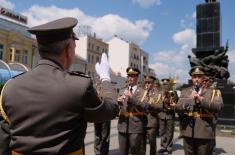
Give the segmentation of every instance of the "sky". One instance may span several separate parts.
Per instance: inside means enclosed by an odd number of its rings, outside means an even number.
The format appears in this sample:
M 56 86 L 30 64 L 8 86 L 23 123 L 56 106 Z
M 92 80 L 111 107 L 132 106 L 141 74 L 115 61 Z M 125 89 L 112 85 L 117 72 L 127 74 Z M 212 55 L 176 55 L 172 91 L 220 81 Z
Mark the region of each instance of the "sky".
M 11 9 L 28 17 L 28 26 L 33 26 L 45 23 L 49 21 L 64 17 L 74 17 L 78 19 L 80 25 L 89 25 L 99 38 L 101 38 L 106 41 L 110 40 L 113 35 L 117 35 L 140 46 L 140 48 L 149 53 L 149 66 L 154 69 L 158 78 L 177 77 L 180 83 L 186 83 L 189 78 L 188 72 L 190 69 L 189 61 L 187 57 L 189 54 L 193 56 L 192 49 L 196 47 L 196 34 L 195 30 L 196 18 L 196 5 L 206 2 L 203 0 L 122 0 L 0 0 L 0 5 Z M 220 2 L 221 8 L 221 46 L 225 46 L 227 39 L 229 42 L 229 49 L 227 53 L 229 57 L 229 64 L 230 80 L 235 81 L 235 15 L 235 0 L 216 0 Z

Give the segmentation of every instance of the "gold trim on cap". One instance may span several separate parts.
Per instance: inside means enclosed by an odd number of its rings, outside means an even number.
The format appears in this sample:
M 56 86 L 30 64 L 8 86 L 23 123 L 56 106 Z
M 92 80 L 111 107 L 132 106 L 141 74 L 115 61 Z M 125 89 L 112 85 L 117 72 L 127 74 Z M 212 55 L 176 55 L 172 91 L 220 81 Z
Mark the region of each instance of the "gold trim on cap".
M 128 73 L 126 74 L 138 74 L 138 72 L 133 70 L 134 69 L 129 69 Z

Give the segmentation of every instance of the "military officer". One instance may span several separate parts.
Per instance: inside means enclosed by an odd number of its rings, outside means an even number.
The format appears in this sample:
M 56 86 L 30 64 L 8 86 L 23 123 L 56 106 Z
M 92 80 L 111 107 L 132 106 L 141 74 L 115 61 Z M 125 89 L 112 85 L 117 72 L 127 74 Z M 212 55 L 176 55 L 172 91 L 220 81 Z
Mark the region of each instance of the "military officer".
M 145 90 L 144 95 L 142 98 L 142 102 L 147 103 L 148 105 L 148 107 L 146 111 L 147 120 L 146 129 L 146 137 L 149 142 L 150 148 L 150 155 L 156 155 L 156 148 L 157 150 L 156 139 L 157 133 L 158 113 L 162 107 L 161 98 L 161 94 L 159 90 L 155 89 L 154 88 L 156 79 L 154 76 L 148 75 L 149 76 L 145 76 L 144 80 L 145 84 Z
M 1 112 L 5 120 L 9 125 L 10 143 L 11 155 L 36 155 L 40 154 L 61 155 L 84 155 L 84 138 L 86 133 L 87 121 L 92 122 L 98 122 L 107 121 L 115 117 L 119 113 L 119 108 L 116 99 L 116 94 L 110 82 L 110 68 L 108 63 L 106 54 L 102 54 L 101 63 L 96 63 L 96 70 L 102 82 L 100 95 L 98 96 L 90 78 L 83 75 L 68 73 L 67 71 L 71 64 L 75 56 L 75 40 L 77 40 L 73 30 L 77 23 L 77 19 L 68 17 L 63 18 L 41 25 L 30 28 L 29 32 L 36 35 L 39 51 L 41 58 L 40 62 L 34 69 L 16 77 L 8 81 L 3 89 L 1 99 Z
M 167 152 L 168 154 L 172 154 L 172 142 L 174 134 L 174 130 L 175 114 L 174 107 L 177 102 L 178 98 L 177 92 L 173 90 L 174 81 L 175 80 L 166 78 L 161 80 L 162 82 L 162 101 L 163 107 L 161 111 L 160 111 L 158 115 L 159 119 L 160 132 L 161 142 L 161 148 L 158 152 L 158 153 L 162 153 Z
M 145 120 L 144 111 L 145 107 L 143 103 L 142 105 L 141 99 L 143 96 L 144 91 L 141 87 L 137 85 L 138 77 L 140 73 L 140 71 L 136 68 L 130 67 L 126 69 L 126 70 L 129 83 L 128 87 L 123 91 L 121 92 L 121 96 L 117 98 L 120 105 L 120 109 L 121 107 L 118 123 L 118 130 L 119 146 L 120 154 L 123 155 L 128 155 L 129 150 L 129 148 L 132 155 L 144 155 L 145 153 L 145 137 L 144 128 Z
M 109 151 L 110 138 L 110 134 L 111 120 L 103 122 L 95 123 L 94 124 L 94 135 L 95 133 L 94 149 L 95 155 L 108 155 Z M 101 82 L 99 77 L 97 77 L 96 84 L 97 93 L 99 94 L 101 91 Z
M 183 89 L 180 97 L 175 109 L 179 112 L 180 118 L 179 117 L 180 123 L 180 132 L 183 139 L 184 150 L 186 155 L 212 155 L 215 140 L 215 136 L 217 115 L 216 114 L 221 110 L 223 106 L 223 102 L 222 100 L 220 91 L 213 86 L 214 85 L 209 86 L 205 86 L 204 80 L 205 72 L 203 68 L 199 66 L 196 66 L 191 69 L 189 73 L 192 78 L 192 86 L 187 88 Z

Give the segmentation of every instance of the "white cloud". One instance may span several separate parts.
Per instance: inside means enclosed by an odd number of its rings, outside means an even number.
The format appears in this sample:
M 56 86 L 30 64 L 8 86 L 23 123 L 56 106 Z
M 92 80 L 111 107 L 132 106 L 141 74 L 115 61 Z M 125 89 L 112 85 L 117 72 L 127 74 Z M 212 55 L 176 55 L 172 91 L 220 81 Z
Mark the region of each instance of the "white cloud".
M 193 12 L 192 17 L 192 18 L 196 20 L 196 12 L 197 11 Z
M 192 54 L 191 48 L 195 47 L 196 37 L 195 31 L 191 29 L 187 28 L 183 30 L 174 34 L 173 34 L 172 38 L 175 43 L 181 45 L 181 48 L 178 50 L 169 50 L 159 51 L 154 54 L 154 59 L 156 63 L 150 65 L 160 77 L 170 77 L 179 76 L 179 81 L 182 83 L 186 83 L 189 78 L 188 72 L 190 68 L 188 57 L 186 57 L 190 54 L 191 56 Z
M 107 39 L 116 34 L 125 38 L 138 44 L 140 44 L 146 39 L 147 39 L 150 33 L 148 33 L 152 30 L 153 26 L 153 23 L 147 20 L 140 20 L 133 22 L 132 22 L 127 19 L 121 17 L 117 15 L 110 14 L 102 17 L 98 18 L 94 21 L 93 30 L 100 36 L 102 36 L 102 38 Z
M 229 79 L 235 82 L 235 69 L 234 71 L 235 65 L 235 49 L 231 49 L 233 50 L 228 50 L 227 54 L 229 58 L 228 57 L 229 61 L 229 67 L 228 67 L 230 74 L 230 78 Z
M 138 44 L 140 44 L 147 39 L 150 34 L 150 33 L 153 28 L 153 22 L 150 21 L 145 19 L 141 20 L 133 21 L 131 21 L 118 15 L 110 14 L 105 15 L 101 17 L 94 17 L 87 15 L 82 11 L 78 8 L 71 9 L 67 9 L 59 8 L 55 6 L 46 7 L 34 5 L 30 8 L 29 9 L 24 11 L 23 14 L 27 16 L 29 22 L 29 26 L 33 26 L 45 23 L 49 21 L 64 17 L 74 17 L 78 19 L 80 25 L 87 25 L 91 26 L 94 32 L 100 37 L 106 40 L 110 39 L 112 36 L 116 34 L 126 39 L 134 42 Z
M 14 9 L 15 7 L 15 5 L 9 1 L 7 0 L 0 0 L 0 6 L 2 6 L 8 9 Z
M 181 66 L 181 68 L 176 65 L 175 65 L 159 62 L 156 63 L 148 65 L 150 66 L 150 68 L 154 69 L 156 74 L 158 78 L 163 79 L 161 78 L 166 78 L 170 77 L 175 78 L 180 78 L 176 80 L 178 80 L 178 82 L 182 83 L 186 83 L 188 78 L 190 78 L 188 74 L 189 67 L 188 69 L 187 67 L 183 68 Z
M 229 57 L 229 63 L 234 63 L 235 65 L 235 49 L 230 50 L 232 51 L 228 50 L 227 54 Z
M 196 35 L 195 30 L 188 28 L 185 29 L 185 30 L 175 33 L 172 38 L 175 43 L 182 45 L 185 47 L 185 46 L 188 47 L 186 46 L 194 47 L 196 44 Z
M 161 4 L 161 0 L 133 0 L 131 1 L 135 4 L 136 3 L 140 5 L 140 6 L 144 8 L 148 8 L 154 5 L 160 5 Z

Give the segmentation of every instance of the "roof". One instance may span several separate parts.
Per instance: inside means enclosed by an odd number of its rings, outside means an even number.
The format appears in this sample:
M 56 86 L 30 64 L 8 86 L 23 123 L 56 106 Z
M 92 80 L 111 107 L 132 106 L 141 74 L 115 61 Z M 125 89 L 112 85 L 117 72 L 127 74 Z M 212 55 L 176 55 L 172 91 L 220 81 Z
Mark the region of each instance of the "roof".
M 26 26 L 21 25 L 7 20 L 2 18 L 1 17 L 0 15 L 0 29 L 4 29 L 3 30 L 11 32 L 11 31 L 15 31 L 20 33 L 24 36 L 30 38 L 32 38 L 31 34 L 27 31 L 28 27 Z

